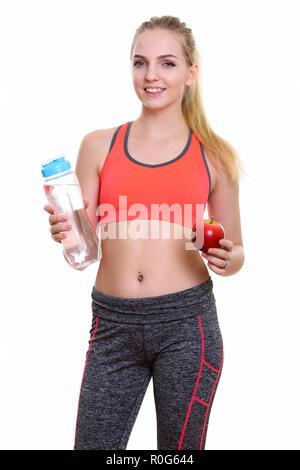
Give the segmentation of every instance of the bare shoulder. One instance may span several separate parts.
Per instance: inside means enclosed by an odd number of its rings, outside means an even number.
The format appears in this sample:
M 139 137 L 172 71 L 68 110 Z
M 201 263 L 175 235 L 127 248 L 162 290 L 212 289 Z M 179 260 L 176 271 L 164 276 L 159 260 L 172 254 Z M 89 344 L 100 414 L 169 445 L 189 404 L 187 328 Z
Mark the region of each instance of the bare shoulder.
M 90 132 L 84 136 L 83 140 L 83 144 L 87 146 L 92 151 L 90 152 L 93 156 L 93 160 L 97 167 L 97 171 L 99 175 L 100 175 L 105 159 L 109 151 L 110 145 L 114 134 L 116 130 L 119 126 L 105 129 L 98 129 Z

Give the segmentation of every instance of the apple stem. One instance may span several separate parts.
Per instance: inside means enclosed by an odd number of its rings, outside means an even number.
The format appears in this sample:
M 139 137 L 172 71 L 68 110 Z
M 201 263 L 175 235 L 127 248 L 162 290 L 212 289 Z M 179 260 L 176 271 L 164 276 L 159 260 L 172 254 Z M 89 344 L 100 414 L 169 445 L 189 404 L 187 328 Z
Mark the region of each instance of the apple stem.
M 212 215 L 211 218 L 210 224 L 212 224 L 214 219 L 214 217 Z

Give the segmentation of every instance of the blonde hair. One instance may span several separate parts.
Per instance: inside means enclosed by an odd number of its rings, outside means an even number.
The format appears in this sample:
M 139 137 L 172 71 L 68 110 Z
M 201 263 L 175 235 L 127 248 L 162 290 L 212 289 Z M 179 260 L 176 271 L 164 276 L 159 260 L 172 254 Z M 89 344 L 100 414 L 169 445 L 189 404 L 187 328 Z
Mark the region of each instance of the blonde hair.
M 225 140 L 215 133 L 210 126 L 206 117 L 200 91 L 199 76 L 199 71 L 197 77 L 193 84 L 185 87 L 182 102 L 182 111 L 185 121 L 188 126 L 195 134 L 209 152 L 211 163 L 217 168 L 223 169 L 229 176 L 231 182 L 239 183 L 240 179 L 245 173 L 240 157 L 233 147 Z M 156 28 L 161 28 L 172 31 L 178 34 L 178 38 L 182 46 L 187 65 L 198 64 L 200 72 L 200 56 L 193 37 L 192 30 L 187 27 L 185 23 L 180 21 L 177 17 L 171 16 L 154 16 L 148 21 L 143 22 L 136 31 L 133 39 L 130 54 L 130 60 L 132 60 L 133 49 L 135 45 L 138 35 L 147 30 L 152 30 Z

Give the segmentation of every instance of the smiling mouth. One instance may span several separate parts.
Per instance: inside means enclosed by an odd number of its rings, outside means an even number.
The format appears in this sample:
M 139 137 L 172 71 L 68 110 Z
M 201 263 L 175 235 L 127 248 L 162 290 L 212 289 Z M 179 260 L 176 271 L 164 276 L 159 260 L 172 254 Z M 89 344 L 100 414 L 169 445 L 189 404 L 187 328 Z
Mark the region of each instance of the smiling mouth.
M 166 89 L 164 88 L 159 91 L 155 92 L 151 92 L 146 90 L 146 88 L 144 88 L 144 91 L 149 95 L 150 95 L 156 96 L 162 94 Z

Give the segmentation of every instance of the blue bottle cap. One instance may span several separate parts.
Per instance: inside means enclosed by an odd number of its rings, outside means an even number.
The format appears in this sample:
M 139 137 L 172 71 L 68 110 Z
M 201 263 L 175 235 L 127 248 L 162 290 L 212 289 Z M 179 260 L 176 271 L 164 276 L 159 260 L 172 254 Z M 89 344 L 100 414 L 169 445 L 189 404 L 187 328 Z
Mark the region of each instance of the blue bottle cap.
M 43 177 L 47 177 L 66 171 L 71 168 L 70 162 L 66 160 L 65 161 L 65 157 L 60 157 L 41 164 L 43 168 L 41 171 Z

